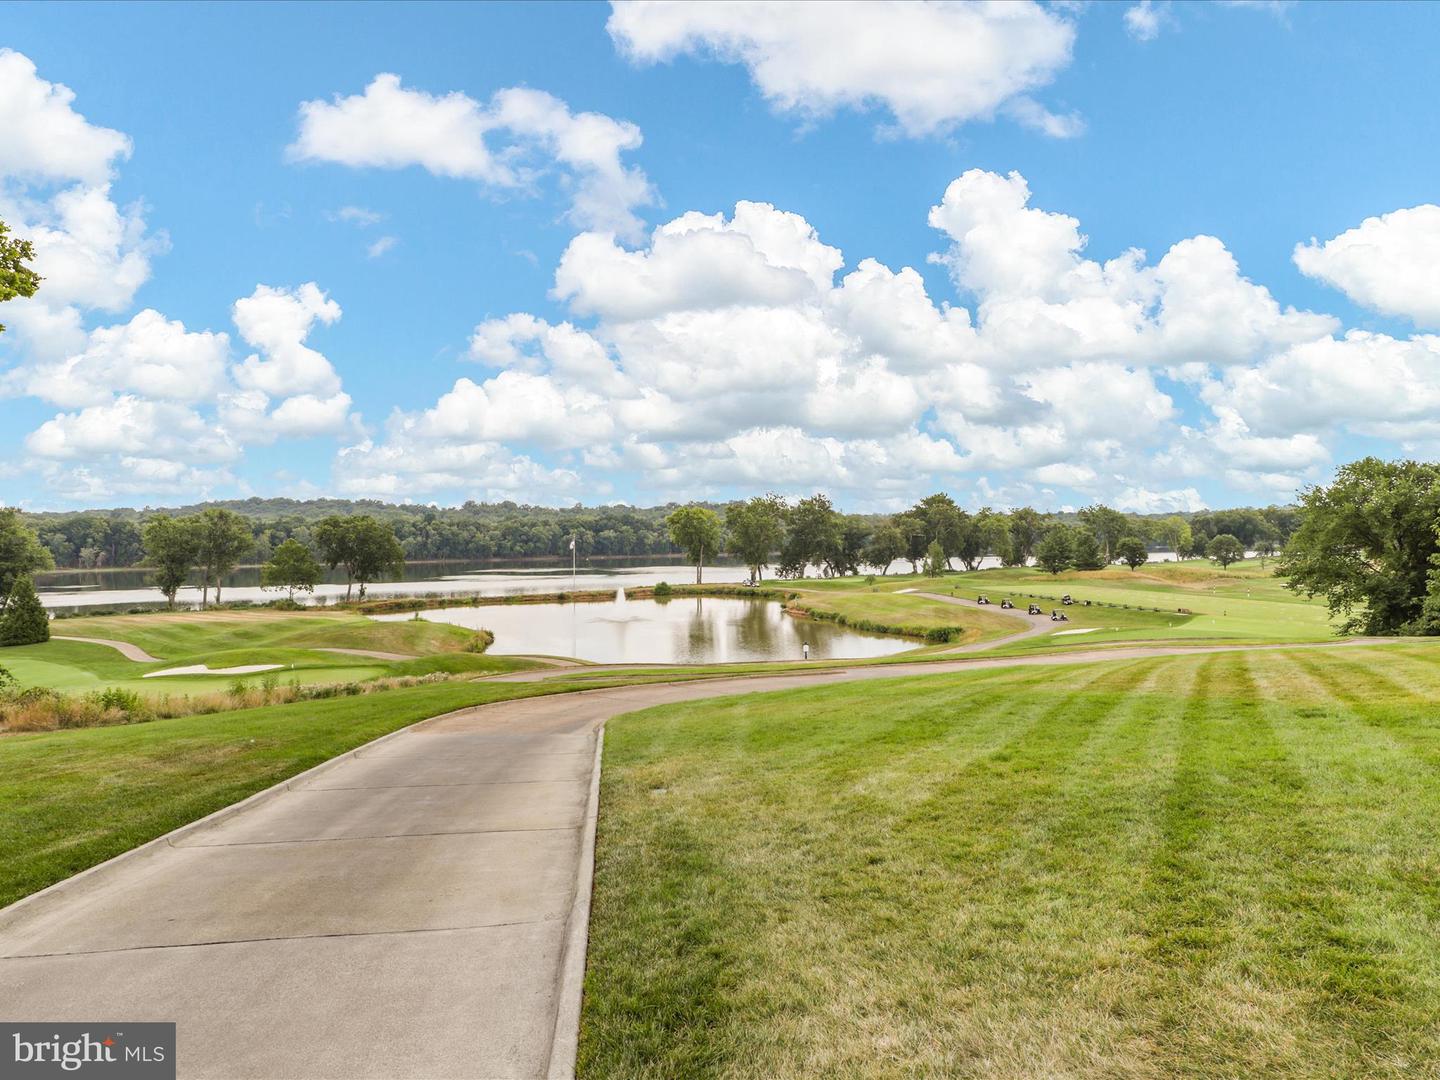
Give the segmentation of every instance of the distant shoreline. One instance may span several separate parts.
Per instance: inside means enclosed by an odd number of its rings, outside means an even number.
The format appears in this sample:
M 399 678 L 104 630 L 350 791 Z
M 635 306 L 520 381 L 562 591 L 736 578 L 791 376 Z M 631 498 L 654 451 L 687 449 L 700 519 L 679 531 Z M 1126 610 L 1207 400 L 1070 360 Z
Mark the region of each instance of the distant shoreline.
M 549 563 L 569 568 L 568 558 L 562 556 L 495 556 L 491 557 L 426 559 L 406 560 L 406 566 L 428 566 L 452 564 L 520 564 L 533 565 Z M 37 573 L 35 579 L 37 586 L 45 583 L 46 579 L 59 575 L 83 573 L 88 574 L 103 574 L 144 571 L 152 568 L 141 564 L 125 566 L 110 566 L 93 568 L 65 567 Z M 676 565 L 691 565 L 683 561 L 683 553 L 648 555 L 589 555 L 579 564 L 609 563 L 627 560 L 682 560 Z M 235 570 L 258 570 L 262 564 L 253 562 L 236 565 Z M 729 565 L 729 560 L 722 558 L 706 565 Z

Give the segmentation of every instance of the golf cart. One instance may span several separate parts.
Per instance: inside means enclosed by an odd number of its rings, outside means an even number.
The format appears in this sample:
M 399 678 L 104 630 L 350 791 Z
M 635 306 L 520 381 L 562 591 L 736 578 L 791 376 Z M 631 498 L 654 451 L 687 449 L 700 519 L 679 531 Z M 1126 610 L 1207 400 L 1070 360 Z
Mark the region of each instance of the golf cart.
M 988 597 L 984 595 L 980 595 L 977 599 L 976 603 L 980 605 L 989 605 L 991 602 Z
M 1030 615 L 1039 615 L 1043 614 L 1042 610 L 1039 605 L 1032 602 L 1028 605 L 1027 612 Z
M 1013 603 L 1010 599 L 1002 599 L 1000 606 L 1003 610 L 1013 609 L 1015 605 Z

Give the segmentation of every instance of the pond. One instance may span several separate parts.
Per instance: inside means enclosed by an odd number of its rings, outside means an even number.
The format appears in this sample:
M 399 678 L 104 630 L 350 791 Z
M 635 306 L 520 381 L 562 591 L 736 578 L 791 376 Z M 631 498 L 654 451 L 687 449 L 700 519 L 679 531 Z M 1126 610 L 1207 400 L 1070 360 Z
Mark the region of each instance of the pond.
M 610 602 L 519 604 L 429 610 L 418 613 L 421 618 L 492 631 L 496 639 L 489 652 L 502 655 L 531 654 L 566 656 L 601 663 L 711 663 L 802 659 L 802 643 L 809 642 L 811 659 L 876 657 L 918 647 L 918 641 L 860 632 L 836 624 L 792 617 L 776 601 L 703 597 L 678 598 L 667 601 L 617 599 Z M 376 617 L 390 622 L 414 617 L 412 613 Z

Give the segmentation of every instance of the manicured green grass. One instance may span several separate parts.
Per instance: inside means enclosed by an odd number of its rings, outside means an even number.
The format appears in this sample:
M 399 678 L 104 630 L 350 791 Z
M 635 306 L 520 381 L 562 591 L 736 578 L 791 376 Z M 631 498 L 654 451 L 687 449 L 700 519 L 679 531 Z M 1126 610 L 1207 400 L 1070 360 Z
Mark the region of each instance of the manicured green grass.
M 801 597 L 794 603 L 819 612 L 833 612 L 843 617 L 849 625 L 873 624 L 912 628 L 922 632 L 928 629 L 961 626 L 966 632 L 952 644 L 990 640 L 1024 630 L 1027 624 L 997 610 L 993 613 L 980 608 L 951 604 L 910 593 L 902 593 L 866 586 L 862 579 L 835 579 L 853 584 L 849 590 L 829 581 L 829 588 L 813 590 L 804 587 L 807 583 L 796 583 Z M 932 592 L 948 592 L 953 579 L 917 579 L 911 584 L 903 587 Z
M 1127 627 L 1115 621 L 1125 609 L 1072 607 L 1067 610 L 1076 626 L 1092 625 L 1119 626 L 1126 632 L 1106 634 L 1108 640 L 1171 639 L 1194 641 L 1319 641 L 1336 635 L 1323 603 L 1293 594 L 1273 574 L 1273 562 L 1265 569 L 1253 560 L 1223 570 L 1204 562 L 1146 565 L 1135 571 L 1119 568 L 1088 572 L 1073 571 L 1054 576 L 1033 568 L 988 570 L 964 576 L 967 589 L 992 593 L 992 600 L 1007 590 L 1057 600 L 1067 592 L 1076 599 L 1162 611 L 1150 625 Z M 1179 607 L 1194 613 L 1190 618 L 1176 614 Z M 1100 634 L 1080 636 L 1100 641 Z
M 213 651 L 246 648 L 358 648 L 415 655 L 461 650 L 474 635 L 463 628 L 420 620 L 377 622 L 357 613 L 321 610 L 296 611 L 260 610 L 226 610 L 206 612 L 156 612 L 126 616 L 95 616 L 54 621 L 51 632 L 59 635 L 115 639 L 134 643 L 153 655 L 167 660 Z
M 1000 652 L 1062 651 L 1109 642 L 1173 641 L 1197 643 L 1322 641 L 1335 635 L 1323 604 L 1288 591 L 1274 573 L 1274 560 L 1264 567 L 1252 559 L 1223 570 L 1202 559 L 1178 563 L 1148 564 L 1133 572 L 1121 566 L 1090 572 L 1071 571 L 1052 576 L 1034 568 L 1009 568 L 929 578 L 906 574 L 877 577 L 873 585 L 858 577 L 800 581 L 789 584 L 838 607 L 859 596 L 889 596 L 896 618 L 909 605 L 925 602 L 900 590 L 946 592 L 972 599 L 983 592 L 997 605 L 1007 595 L 1021 605 L 1033 598 L 1045 609 L 1056 607 L 1063 594 L 1093 601 L 1091 608 L 1078 604 L 1065 609 L 1071 622 L 1057 630 L 1092 629 L 1091 633 L 1041 637 L 997 647 Z
M 530 683 L 449 682 L 356 696 L 169 719 L 123 726 L 0 736 L 0 907 L 10 902 L 234 802 L 374 738 L 427 717 L 486 702 L 575 689 L 564 682 Z
M 275 671 L 238 677 L 249 686 L 270 678 L 307 685 L 359 681 L 393 675 L 421 675 L 439 671 L 487 673 L 532 667 L 526 660 L 458 652 L 474 639 L 471 631 L 416 619 L 384 624 L 350 612 L 216 611 L 93 617 L 59 620 L 52 624 L 52 634 L 127 641 L 162 659 L 154 664 L 131 661 L 109 646 L 62 640 L 0 650 L 0 661 L 23 686 L 44 686 L 78 693 L 116 686 L 150 696 L 199 694 L 223 690 L 237 678 L 229 675 L 183 675 L 143 678 L 144 673 L 202 663 L 213 669 L 266 664 L 282 665 Z M 354 648 L 413 655 L 416 659 L 395 661 L 322 651 L 327 648 Z
M 874 682 L 653 709 L 613 720 L 607 730 L 580 1062 L 586 1077 L 1059 1077 L 1416 1076 L 1440 1060 L 1440 860 L 1436 857 L 1440 799 L 1440 647 L 1401 646 L 1223 654 Z

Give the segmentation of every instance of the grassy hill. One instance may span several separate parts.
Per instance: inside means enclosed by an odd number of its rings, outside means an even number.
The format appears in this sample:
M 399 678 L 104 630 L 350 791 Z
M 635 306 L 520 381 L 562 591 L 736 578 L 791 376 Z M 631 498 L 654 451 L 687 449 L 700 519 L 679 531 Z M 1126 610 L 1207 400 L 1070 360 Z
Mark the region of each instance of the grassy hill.
M 158 659 L 154 664 L 131 661 L 107 645 L 54 639 L 44 644 L 0 649 L 0 661 L 21 684 L 80 692 L 115 686 L 148 695 L 195 693 L 220 690 L 236 681 L 236 676 L 190 675 L 143 678 L 146 672 L 203 664 L 211 668 L 280 664 L 280 678 L 305 684 L 351 682 L 392 674 L 421 674 L 428 670 L 455 669 L 458 665 L 473 671 L 511 670 L 528 666 L 521 660 L 464 653 L 475 634 L 460 627 L 422 621 L 378 622 L 354 613 L 335 611 L 224 610 L 207 612 L 161 612 L 124 616 L 97 616 L 60 620 L 52 623 L 52 634 L 132 643 Z M 320 651 L 325 649 L 361 649 L 414 657 L 407 662 Z M 243 686 L 261 682 L 265 673 L 237 677 Z M 424 662 L 438 655 L 452 660 Z

